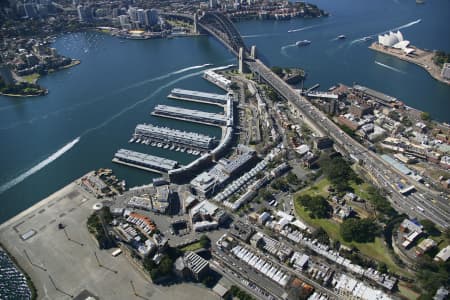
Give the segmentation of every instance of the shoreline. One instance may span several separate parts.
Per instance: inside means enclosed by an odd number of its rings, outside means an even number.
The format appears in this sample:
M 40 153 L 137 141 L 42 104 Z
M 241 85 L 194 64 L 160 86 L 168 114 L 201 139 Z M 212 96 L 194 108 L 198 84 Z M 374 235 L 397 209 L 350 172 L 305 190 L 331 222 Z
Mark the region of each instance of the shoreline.
M 376 42 L 373 42 L 368 48 L 374 51 L 385 54 L 416 65 L 420 67 L 426 71 L 432 78 L 440 82 L 445 84 L 450 85 L 450 80 L 447 80 L 441 77 L 440 72 L 439 66 L 435 65 L 432 59 L 433 59 L 435 52 L 426 51 L 416 47 L 410 45 L 410 47 L 415 49 L 419 53 L 420 57 L 413 57 L 405 55 L 400 49 L 388 48 L 380 45 Z
M 20 94 L 16 94 L 4 93 L 0 92 L 0 95 L 3 96 L 18 98 L 27 97 L 33 97 L 44 96 L 48 94 L 50 90 L 43 88 L 42 89 L 42 93 L 33 95 Z M 48 74 L 54 73 L 59 71 L 73 67 L 78 65 L 81 64 L 81 60 L 77 59 L 71 59 L 71 63 L 67 65 L 59 67 L 60 68 L 49 70 Z M 38 80 L 40 79 L 41 75 L 37 76 L 34 80 L 33 79 L 31 83 L 37 85 Z M 18 82 L 30 82 L 26 80 L 25 81 L 24 76 L 18 76 Z M 34 73 L 32 74 L 36 74 L 38 73 Z

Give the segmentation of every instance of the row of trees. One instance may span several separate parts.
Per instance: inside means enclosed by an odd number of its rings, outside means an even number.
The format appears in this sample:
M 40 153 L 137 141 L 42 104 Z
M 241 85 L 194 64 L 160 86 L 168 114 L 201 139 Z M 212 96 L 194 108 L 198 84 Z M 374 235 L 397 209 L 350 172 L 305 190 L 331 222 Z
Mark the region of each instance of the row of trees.
M 332 212 L 332 208 L 326 199 L 322 196 L 312 196 L 308 194 L 303 194 L 305 195 L 300 195 L 294 200 L 299 202 L 308 211 L 311 218 L 329 218 Z
M 380 230 L 378 226 L 374 220 L 368 219 L 363 219 L 349 218 L 342 223 L 340 227 L 340 232 L 342 237 L 344 241 L 349 242 L 354 241 L 360 243 L 366 243 L 373 242 L 376 236 L 380 234 Z
M 349 163 L 340 156 L 335 156 L 331 158 L 328 156 L 322 156 L 319 163 L 324 174 L 331 183 L 333 188 L 339 193 L 341 193 L 352 190 L 349 181 L 353 181 L 358 184 L 363 182 L 361 180 L 351 168 Z

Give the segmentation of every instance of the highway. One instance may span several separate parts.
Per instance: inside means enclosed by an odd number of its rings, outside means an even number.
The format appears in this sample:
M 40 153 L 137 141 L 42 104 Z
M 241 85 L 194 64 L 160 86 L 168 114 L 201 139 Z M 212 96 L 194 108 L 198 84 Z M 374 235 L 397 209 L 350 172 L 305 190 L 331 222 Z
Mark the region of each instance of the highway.
M 368 150 L 344 132 L 323 113 L 275 74 L 262 62 L 257 59 L 244 59 L 244 62 L 253 73 L 257 74 L 295 107 L 301 114 L 302 119 L 313 130 L 321 136 L 328 136 L 334 140 L 336 148 L 341 149 L 344 155 L 360 163 L 363 169 L 374 178 L 374 182 L 391 194 L 388 198 L 396 209 L 412 217 L 427 218 L 443 228 L 448 228 L 450 224 L 450 209 L 449 200 L 400 172 L 376 154 Z M 198 25 L 221 42 L 236 56 L 240 47 L 246 49 L 243 41 L 233 24 L 226 16 L 215 13 L 202 15 L 199 20 Z M 407 196 L 402 195 L 395 186 L 401 179 L 409 185 L 414 185 L 418 192 Z M 194 20 L 194 16 L 185 14 L 174 14 L 176 15 Z M 246 50 L 244 56 L 249 57 Z
M 448 228 L 450 223 L 449 205 L 448 200 L 404 175 L 386 162 L 376 154 L 368 150 L 348 135 L 335 124 L 323 113 L 316 108 L 307 100 L 275 74 L 266 66 L 261 61 L 257 60 L 246 60 L 245 62 L 251 71 L 260 75 L 261 78 L 298 109 L 301 114 L 302 119 L 315 131 L 321 135 L 326 135 L 333 139 L 338 148 L 343 149 L 347 157 L 359 162 L 364 170 L 374 178 L 376 178 L 378 185 L 389 192 L 392 205 L 399 211 L 411 216 L 416 217 L 429 219 L 438 225 L 444 228 Z M 401 194 L 394 184 L 403 180 L 411 185 L 414 184 L 418 192 L 405 196 Z

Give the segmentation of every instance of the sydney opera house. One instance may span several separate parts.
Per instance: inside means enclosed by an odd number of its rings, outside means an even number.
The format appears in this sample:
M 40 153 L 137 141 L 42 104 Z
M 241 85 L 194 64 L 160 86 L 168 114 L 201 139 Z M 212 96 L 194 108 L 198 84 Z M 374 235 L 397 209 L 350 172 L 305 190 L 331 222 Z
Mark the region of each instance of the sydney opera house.
M 399 31 L 395 32 L 397 33 L 392 32 L 386 33 L 388 34 L 380 35 L 378 37 L 378 43 L 386 47 L 391 47 L 396 49 L 400 49 L 406 53 L 407 54 L 413 53 L 414 49 L 412 48 L 408 48 L 410 42 L 406 40 L 404 40 L 402 33 Z

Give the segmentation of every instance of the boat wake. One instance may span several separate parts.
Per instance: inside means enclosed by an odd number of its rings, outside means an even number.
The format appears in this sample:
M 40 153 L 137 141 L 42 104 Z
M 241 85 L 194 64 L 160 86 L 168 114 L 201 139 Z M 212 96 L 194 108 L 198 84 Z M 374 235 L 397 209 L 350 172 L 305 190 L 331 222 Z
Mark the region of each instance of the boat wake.
M 288 30 L 288 33 L 292 33 L 306 30 L 320 26 L 322 25 L 312 25 L 310 26 L 300 27 L 300 28 Z
M 190 73 L 173 80 L 161 86 L 157 89 L 153 91 L 150 95 L 136 102 L 131 105 L 126 107 L 100 124 L 94 127 L 87 129 L 80 135 L 83 136 L 91 132 L 102 128 L 129 111 L 146 102 L 158 94 L 165 89 L 179 82 L 192 77 L 200 75 L 204 72 L 202 71 L 198 71 L 196 72 Z M 234 65 L 229 65 L 208 69 L 213 71 L 226 69 Z
M 356 43 L 365 42 L 366 40 L 375 38 L 379 35 L 387 33 L 391 31 L 395 31 L 407 28 L 415 25 L 421 22 L 422 20 L 420 19 L 418 19 L 416 20 L 403 25 L 393 28 L 389 29 L 385 31 L 374 34 L 360 38 L 354 40 L 350 43 L 351 45 Z
M 242 38 L 256 38 L 267 37 L 275 35 L 273 34 L 251 34 L 249 35 L 242 35 Z
M 374 61 L 374 63 L 384 68 L 397 72 L 397 73 L 406 74 L 405 72 L 401 70 L 396 68 L 382 63 L 377 61 Z
M 169 74 L 173 75 L 183 73 L 192 70 L 199 69 L 211 66 L 213 65 L 209 63 L 206 64 L 200 65 L 188 67 L 181 69 L 178 70 L 170 73 Z
M 294 44 L 290 44 L 283 46 L 282 46 L 280 51 L 283 56 L 289 57 L 289 55 L 288 55 L 286 50 L 293 47 L 297 47 L 296 46 L 295 42 Z
M 64 154 L 74 147 L 76 143 L 78 143 L 81 137 L 77 137 L 77 138 L 73 140 L 58 150 L 47 158 L 36 165 L 27 171 L 21 174 L 15 178 L 4 184 L 0 187 L 0 194 L 1 194 L 11 188 L 18 184 L 30 176 L 34 174 L 57 159 Z
M 78 103 L 71 106 L 67 107 L 36 117 L 32 118 L 28 120 L 20 121 L 10 124 L 4 127 L 0 127 L 0 131 L 12 129 L 17 127 L 23 124 L 30 124 L 41 119 L 46 119 L 51 116 L 58 115 L 61 113 L 66 112 L 72 111 L 84 106 L 93 104 L 108 99 L 112 96 L 126 91 L 149 83 L 158 81 L 166 79 L 175 75 L 181 74 L 191 70 L 200 69 L 205 68 L 213 65 L 208 63 L 206 64 L 198 65 L 187 67 L 170 72 L 160 76 L 147 79 L 124 87 L 111 92 L 110 94 L 100 96 L 91 101 Z M 15 107 L 15 105 L 11 105 L 0 109 L 0 111 L 9 109 Z

